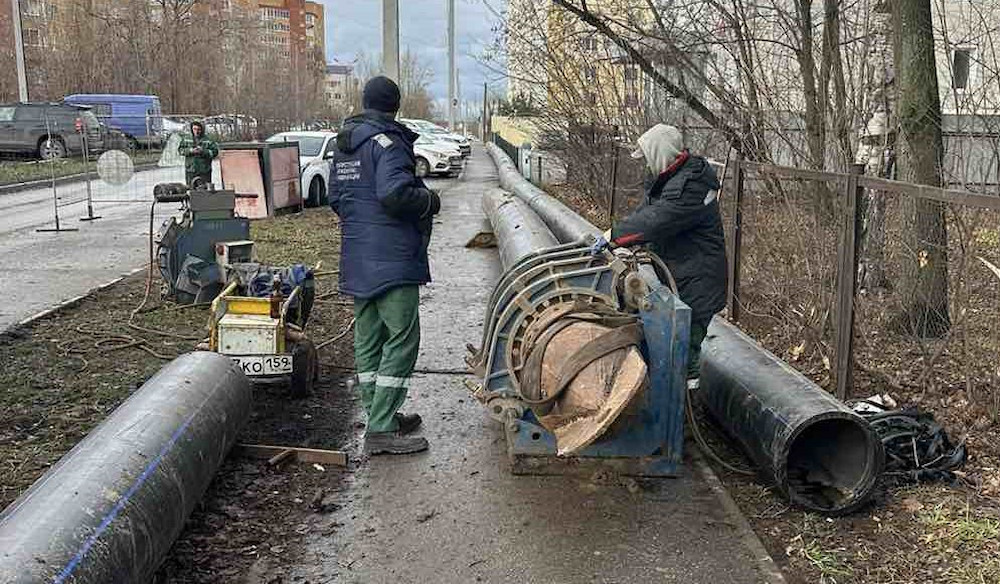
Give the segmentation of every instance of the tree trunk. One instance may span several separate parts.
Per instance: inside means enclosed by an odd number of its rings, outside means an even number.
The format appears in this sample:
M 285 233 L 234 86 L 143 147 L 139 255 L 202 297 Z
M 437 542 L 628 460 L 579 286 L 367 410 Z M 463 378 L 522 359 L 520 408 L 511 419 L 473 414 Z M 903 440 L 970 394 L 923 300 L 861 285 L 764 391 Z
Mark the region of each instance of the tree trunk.
M 933 186 L 941 186 L 943 144 L 941 130 L 941 112 L 934 47 L 930 0 L 894 0 L 893 7 L 894 56 L 897 75 L 897 110 L 900 125 L 898 167 L 900 180 Z M 900 321 L 914 334 L 927 337 L 940 337 L 950 328 L 948 305 L 947 235 L 944 204 L 934 201 L 905 196 L 902 203 L 906 228 L 904 270 L 901 291 L 904 297 Z
M 796 15 L 800 39 L 800 46 L 796 54 L 803 83 L 803 94 L 805 105 L 805 123 L 810 167 L 819 170 L 825 169 L 825 147 L 826 143 L 824 114 L 826 93 L 825 81 L 817 86 L 815 57 L 814 56 L 812 21 L 812 0 L 796 0 Z

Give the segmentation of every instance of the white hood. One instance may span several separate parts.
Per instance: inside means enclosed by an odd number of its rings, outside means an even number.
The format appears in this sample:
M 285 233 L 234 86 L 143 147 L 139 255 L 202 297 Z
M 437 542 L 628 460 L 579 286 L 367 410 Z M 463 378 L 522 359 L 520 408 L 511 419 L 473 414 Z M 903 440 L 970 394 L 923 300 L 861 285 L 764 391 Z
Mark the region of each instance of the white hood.
M 638 140 L 638 150 L 632 154 L 635 158 L 645 158 L 647 166 L 654 175 L 658 175 L 669 167 L 683 150 L 683 141 L 681 133 L 677 128 L 666 124 L 657 124 L 645 132 Z

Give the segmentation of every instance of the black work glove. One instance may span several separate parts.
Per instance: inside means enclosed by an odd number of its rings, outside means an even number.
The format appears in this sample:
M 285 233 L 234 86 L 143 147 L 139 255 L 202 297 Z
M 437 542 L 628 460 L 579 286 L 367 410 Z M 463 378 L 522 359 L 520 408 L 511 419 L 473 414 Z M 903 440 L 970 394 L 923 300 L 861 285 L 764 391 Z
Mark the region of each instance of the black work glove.
M 429 236 L 432 230 L 433 217 L 440 212 L 441 203 L 439 195 L 433 190 L 428 189 L 427 191 L 429 198 L 428 207 L 426 211 L 420 218 L 417 223 L 418 229 L 424 236 Z

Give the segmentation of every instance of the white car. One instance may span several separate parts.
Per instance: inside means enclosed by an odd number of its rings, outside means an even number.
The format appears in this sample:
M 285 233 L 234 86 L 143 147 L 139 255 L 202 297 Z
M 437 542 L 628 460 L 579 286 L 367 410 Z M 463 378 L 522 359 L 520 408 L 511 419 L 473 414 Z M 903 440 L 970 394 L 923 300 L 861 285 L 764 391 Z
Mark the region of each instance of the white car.
M 315 207 L 327 204 L 327 186 L 329 181 L 330 161 L 336 149 L 336 133 L 327 131 L 301 131 L 299 132 L 284 132 L 276 134 L 268 138 L 266 142 L 298 142 L 299 146 L 300 175 L 302 192 L 306 194 L 306 207 Z
M 165 140 L 175 133 L 185 133 L 189 131 L 189 124 L 163 115 L 162 120 L 162 135 Z
M 446 129 L 426 120 L 408 119 L 400 119 L 399 121 L 409 128 L 422 136 L 434 141 L 452 143 L 458 148 L 462 156 L 467 158 L 471 153 L 471 144 L 467 137 L 456 134 L 450 132 Z
M 414 143 L 414 153 L 416 157 L 415 173 L 417 177 L 423 178 L 433 174 L 439 174 L 456 175 L 461 172 L 463 165 L 463 157 L 457 148 L 446 143 L 435 142 L 421 135 Z

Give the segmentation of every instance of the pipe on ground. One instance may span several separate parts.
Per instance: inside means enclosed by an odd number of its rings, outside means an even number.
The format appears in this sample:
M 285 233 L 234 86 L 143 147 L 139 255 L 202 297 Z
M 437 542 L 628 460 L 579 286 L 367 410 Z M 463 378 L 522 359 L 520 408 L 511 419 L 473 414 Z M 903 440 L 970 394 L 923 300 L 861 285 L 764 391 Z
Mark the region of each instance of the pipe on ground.
M 482 204 L 484 212 L 488 217 L 494 232 L 504 270 L 508 269 L 517 263 L 520 259 L 546 248 L 557 246 L 559 242 L 540 218 L 524 201 L 501 189 L 491 189 L 484 194 Z
M 495 144 L 487 143 L 486 147 L 497 166 L 501 185 L 506 189 L 526 202 L 545 223 L 560 242 L 567 243 L 579 240 L 586 236 L 600 236 L 602 231 L 561 202 L 534 185 L 524 178 L 509 157 Z
M 159 371 L 0 515 L 0 582 L 22 584 L 43 582 L 64 583 L 145 583 L 150 581 L 220 466 L 251 410 L 251 384 L 229 357 L 204 351 L 182 355 Z
M 830 515 L 848 513 L 863 505 L 873 493 L 885 462 L 882 443 L 867 422 L 827 392 L 772 354 L 724 319 L 714 319 L 702 347 L 701 362 L 701 393 L 708 410 L 719 424 L 738 442 L 756 463 L 761 474 L 780 488 L 793 504 Z

